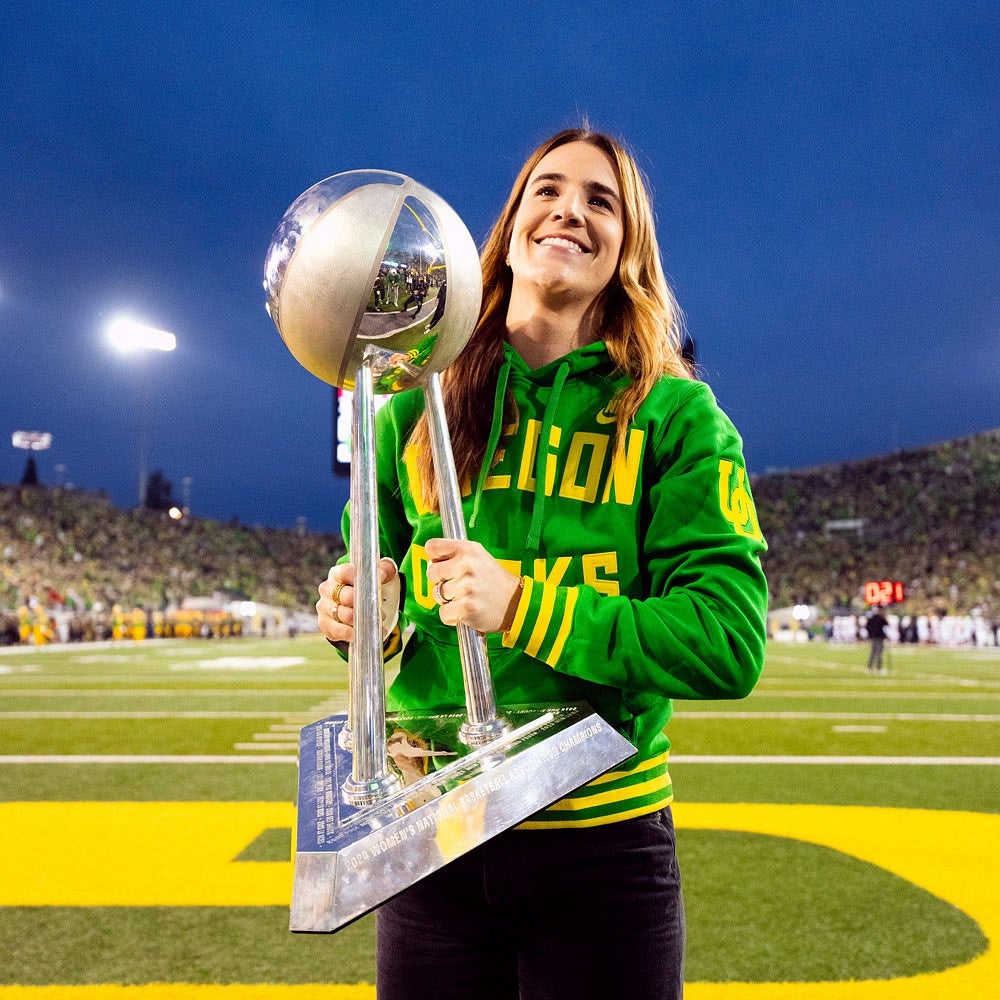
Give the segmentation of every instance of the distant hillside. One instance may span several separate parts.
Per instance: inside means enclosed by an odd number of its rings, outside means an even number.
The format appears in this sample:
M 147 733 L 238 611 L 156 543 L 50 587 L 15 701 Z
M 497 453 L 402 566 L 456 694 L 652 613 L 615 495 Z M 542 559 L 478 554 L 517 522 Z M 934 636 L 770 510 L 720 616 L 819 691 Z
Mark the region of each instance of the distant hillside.
M 164 513 L 146 510 L 121 511 L 102 494 L 53 488 L 0 486 L 0 606 L 15 607 L 31 595 L 49 603 L 69 597 L 80 607 L 98 603 L 158 608 L 186 597 L 222 593 L 236 599 L 248 598 L 286 608 L 310 608 L 316 601 L 315 587 L 344 550 L 339 535 L 317 535 L 189 518 L 176 523 Z
M 978 606 L 991 616 L 1000 616 L 1000 429 L 944 443 L 865 460 L 756 477 L 752 483 L 761 525 L 770 547 L 765 561 L 775 608 L 802 602 L 849 606 L 866 580 L 893 578 L 907 584 L 907 609 L 918 612 L 939 609 L 968 611 Z

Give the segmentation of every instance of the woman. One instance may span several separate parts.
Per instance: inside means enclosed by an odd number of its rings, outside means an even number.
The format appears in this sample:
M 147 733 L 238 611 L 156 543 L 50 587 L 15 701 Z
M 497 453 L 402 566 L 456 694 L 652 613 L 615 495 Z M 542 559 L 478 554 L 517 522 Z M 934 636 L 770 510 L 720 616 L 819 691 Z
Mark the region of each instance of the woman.
M 459 621 L 485 634 L 498 704 L 587 701 L 639 749 L 625 764 L 419 882 L 377 911 L 377 973 L 380 998 L 677 998 L 683 989 L 684 920 L 671 814 L 666 726 L 673 698 L 744 698 L 759 677 L 764 651 L 766 587 L 759 563 L 763 544 L 746 478 L 739 437 L 705 385 L 693 379 L 680 353 L 680 316 L 662 274 L 651 206 L 636 163 L 616 140 L 584 130 L 566 130 L 541 145 L 526 162 L 483 250 L 484 301 L 476 333 L 441 379 L 470 540 L 443 540 L 421 391 L 398 394 L 377 415 L 381 552 L 397 559 L 408 584 L 403 618 L 414 628 L 388 698 L 392 709 L 464 706 L 456 633 Z M 318 616 L 323 633 L 335 644 L 351 640 L 354 570 L 347 564 L 334 567 L 319 589 Z M 395 564 L 382 560 L 383 577 L 395 575 Z

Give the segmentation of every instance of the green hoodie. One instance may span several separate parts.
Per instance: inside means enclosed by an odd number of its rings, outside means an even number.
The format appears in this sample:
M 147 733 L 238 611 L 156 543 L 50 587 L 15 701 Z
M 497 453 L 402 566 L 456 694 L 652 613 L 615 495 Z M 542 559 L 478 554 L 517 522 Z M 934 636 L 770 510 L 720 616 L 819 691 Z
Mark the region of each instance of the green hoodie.
M 654 811 L 671 802 L 666 727 L 674 699 L 744 698 L 753 689 L 763 664 L 767 589 L 759 561 L 764 545 L 747 481 L 738 434 L 704 383 L 675 377 L 662 377 L 631 422 L 624 452 L 615 458 L 613 400 L 629 379 L 615 369 L 601 341 L 532 371 L 509 344 L 497 384 L 493 428 L 482 473 L 462 500 L 468 533 L 525 584 L 510 632 L 486 636 L 497 705 L 585 701 L 639 748 L 634 758 L 533 817 L 525 827 L 597 825 Z M 387 696 L 390 709 L 462 707 L 465 703 L 456 630 L 441 623 L 426 572 L 425 540 L 442 536 L 441 519 L 422 502 L 408 437 L 425 404 L 422 390 L 397 394 L 377 413 L 376 450 L 381 554 L 393 557 L 407 581 L 403 621 L 414 630 L 403 651 L 401 669 Z M 516 404 L 516 420 L 503 427 L 502 404 L 508 389 Z

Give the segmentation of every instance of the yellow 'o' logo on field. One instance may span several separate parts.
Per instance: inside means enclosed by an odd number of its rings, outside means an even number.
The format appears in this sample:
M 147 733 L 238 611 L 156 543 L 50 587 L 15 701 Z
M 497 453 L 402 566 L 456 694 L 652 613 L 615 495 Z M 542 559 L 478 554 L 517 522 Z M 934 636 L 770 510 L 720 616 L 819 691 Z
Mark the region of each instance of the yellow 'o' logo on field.
M 68 803 L 0 803 L 0 906 L 287 906 L 291 887 L 291 862 L 242 863 L 234 859 L 265 830 L 293 826 L 293 806 L 284 802 L 78 802 Z M 959 908 L 975 920 L 992 943 L 1000 938 L 996 846 L 1000 841 L 1000 816 L 977 813 L 834 806 L 681 803 L 673 807 L 678 828 L 737 831 L 795 839 L 832 848 L 888 870 Z M 942 972 L 882 981 L 822 983 L 692 983 L 686 991 L 690 1000 L 916 1000 L 994 996 L 1000 979 L 1000 957 L 993 946 L 973 962 Z M 0 1000 L 115 1000 L 120 995 L 139 1000 L 373 1000 L 373 987 L 264 984 L 249 986 L 160 984 L 144 986 L 0 986 Z

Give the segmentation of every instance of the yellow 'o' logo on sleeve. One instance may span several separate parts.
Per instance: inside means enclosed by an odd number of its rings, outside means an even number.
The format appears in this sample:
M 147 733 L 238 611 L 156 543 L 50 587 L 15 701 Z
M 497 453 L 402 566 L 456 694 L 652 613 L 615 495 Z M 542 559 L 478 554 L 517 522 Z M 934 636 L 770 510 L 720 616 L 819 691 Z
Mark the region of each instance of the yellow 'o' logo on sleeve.
M 738 534 L 763 542 L 763 538 L 759 525 L 756 510 L 746 482 L 746 470 L 731 460 L 721 459 L 719 483 L 720 499 L 720 508 L 725 518 L 731 523 Z

